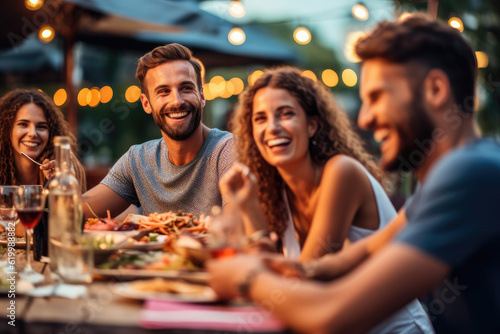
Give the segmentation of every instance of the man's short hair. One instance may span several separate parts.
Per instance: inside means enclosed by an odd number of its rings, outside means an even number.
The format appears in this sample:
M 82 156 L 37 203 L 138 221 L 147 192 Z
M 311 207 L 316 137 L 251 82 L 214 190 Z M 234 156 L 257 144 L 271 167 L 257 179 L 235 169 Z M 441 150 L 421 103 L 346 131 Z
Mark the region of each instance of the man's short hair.
M 185 60 L 190 62 L 194 69 L 197 77 L 197 81 L 198 89 L 201 90 L 203 85 L 203 66 L 199 60 L 193 57 L 192 52 L 186 47 L 177 43 L 173 43 L 158 47 L 147 53 L 139 59 L 135 77 L 139 80 L 142 92 L 148 95 L 148 93 L 144 86 L 144 81 L 148 70 L 156 67 L 164 63 L 177 60 Z
M 443 23 L 438 22 L 422 14 L 415 14 L 400 22 L 382 22 L 367 36 L 363 38 L 357 43 L 355 51 L 362 61 L 376 58 L 380 58 L 391 63 L 402 64 L 407 64 L 409 72 L 414 69 L 413 65 L 418 64 L 416 70 L 425 70 L 425 75 L 432 69 L 440 69 L 448 76 L 453 96 L 457 104 L 465 114 L 473 113 L 477 67 L 475 55 L 470 46 L 461 35 L 459 31 Z M 424 77 L 416 75 L 409 79 L 413 80 Z

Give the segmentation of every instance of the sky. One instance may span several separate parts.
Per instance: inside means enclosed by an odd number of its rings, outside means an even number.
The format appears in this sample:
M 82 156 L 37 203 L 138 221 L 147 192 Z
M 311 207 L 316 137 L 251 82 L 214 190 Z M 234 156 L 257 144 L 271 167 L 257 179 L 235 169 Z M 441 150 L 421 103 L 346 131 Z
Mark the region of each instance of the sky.
M 323 45 L 331 48 L 343 54 L 346 37 L 350 32 L 368 30 L 381 20 L 394 18 L 394 5 L 392 0 L 375 0 L 365 1 L 364 5 L 369 9 L 370 17 L 365 21 L 358 21 L 351 14 L 352 7 L 361 1 L 355 0 L 270 0 L 241 0 L 246 9 L 246 15 L 240 19 L 232 18 L 228 12 L 229 1 L 207 1 L 200 3 L 203 9 L 224 18 L 241 24 L 256 20 L 270 23 L 275 22 L 285 21 L 294 26 L 306 25 L 311 31 L 314 38 L 318 38 Z

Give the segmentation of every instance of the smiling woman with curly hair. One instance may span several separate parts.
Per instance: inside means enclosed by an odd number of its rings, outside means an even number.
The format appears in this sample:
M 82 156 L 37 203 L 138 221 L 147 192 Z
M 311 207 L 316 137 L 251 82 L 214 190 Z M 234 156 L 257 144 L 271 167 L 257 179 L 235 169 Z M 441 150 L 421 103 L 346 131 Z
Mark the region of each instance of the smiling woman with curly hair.
M 277 233 L 280 237 L 285 255 L 292 257 L 300 257 L 301 261 L 319 257 L 327 253 L 335 252 L 341 249 L 346 238 L 354 241 L 366 236 L 383 226 L 397 215 L 381 184 L 383 175 L 364 148 L 361 140 L 354 130 L 345 112 L 337 106 L 330 91 L 326 87 L 303 76 L 299 70 L 291 67 L 280 67 L 268 70 L 239 97 L 239 105 L 232 123 L 241 164 L 248 166 L 250 172 L 240 165 L 233 168 L 223 178 L 220 185 L 223 192 L 230 198 L 239 199 L 247 234 L 259 229 L 260 220 L 264 220 L 268 229 Z M 255 189 L 242 195 L 243 184 Z M 257 182 L 251 181 L 254 175 Z
M 9 92 L 0 99 L 0 116 L 2 120 L 0 127 L 0 150 L 2 157 L 0 164 L 0 185 L 33 184 L 44 184 L 45 178 L 39 167 L 20 153 L 24 153 L 34 160 L 43 163 L 54 159 L 54 149 L 53 140 L 55 136 L 70 136 L 72 153 L 71 158 L 75 174 L 83 192 L 86 188 L 86 179 L 83 167 L 76 157 L 76 137 L 71 133 L 68 125 L 61 111 L 45 93 L 35 89 L 16 89 Z M 46 175 L 52 175 L 49 171 Z

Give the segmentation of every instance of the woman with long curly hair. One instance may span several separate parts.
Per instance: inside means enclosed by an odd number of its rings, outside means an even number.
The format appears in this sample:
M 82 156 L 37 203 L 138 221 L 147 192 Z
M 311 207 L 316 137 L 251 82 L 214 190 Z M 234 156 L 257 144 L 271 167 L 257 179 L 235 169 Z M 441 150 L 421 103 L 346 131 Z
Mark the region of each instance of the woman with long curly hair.
M 237 111 L 233 121 L 233 127 L 237 148 L 242 165 L 235 165 L 220 181 L 221 192 L 234 203 L 238 204 L 243 215 L 246 234 L 261 229 L 263 220 L 268 230 L 279 234 L 284 255 L 304 261 L 320 257 L 325 254 L 339 251 L 343 246 L 345 239 L 355 241 L 382 227 L 396 216 L 396 212 L 380 183 L 383 182 L 383 175 L 364 148 L 361 140 L 354 131 L 346 114 L 336 104 L 330 91 L 324 86 L 302 75 L 298 69 L 290 67 L 281 67 L 268 70 L 240 96 Z
M 36 89 L 16 89 L 9 92 L 0 99 L 0 116 L 2 120 L 0 127 L 0 150 L 2 157 L 0 161 L 0 185 L 44 184 L 46 178 L 50 178 L 54 172 L 53 168 L 54 150 L 53 140 L 55 136 L 70 136 L 72 153 L 71 158 L 74 172 L 82 190 L 86 191 L 86 182 L 85 173 L 82 165 L 76 157 L 76 138 L 70 131 L 69 126 L 60 110 L 46 94 Z M 41 168 L 20 154 L 24 153 L 34 160 L 44 164 Z

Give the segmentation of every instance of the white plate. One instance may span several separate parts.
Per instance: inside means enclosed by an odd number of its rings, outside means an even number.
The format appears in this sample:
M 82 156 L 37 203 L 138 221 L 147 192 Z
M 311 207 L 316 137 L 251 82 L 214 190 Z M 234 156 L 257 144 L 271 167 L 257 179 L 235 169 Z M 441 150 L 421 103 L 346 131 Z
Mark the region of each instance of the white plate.
M 138 290 L 134 289 L 134 282 L 129 282 L 125 283 L 118 283 L 113 286 L 113 291 L 117 294 L 123 297 L 141 300 L 144 300 L 150 298 L 181 302 L 206 303 L 214 302 L 217 300 L 217 296 L 215 292 L 210 287 L 204 286 L 202 292 L 198 294 L 192 294 L 170 293 L 151 291 L 146 291 Z M 178 282 L 178 284 L 190 284 L 188 283 Z
M 125 246 L 124 245 L 124 249 L 142 250 L 145 251 L 161 250 L 162 249 L 165 242 L 168 237 L 167 235 L 158 235 L 157 240 L 158 241 L 146 242 L 141 242 L 137 241 L 129 243 Z
M 133 279 L 144 278 L 153 278 L 157 277 L 162 278 L 176 279 L 180 279 L 196 283 L 206 283 L 208 280 L 208 273 L 203 271 L 190 271 L 168 270 L 151 270 L 129 269 L 101 269 L 97 268 L 93 271 L 98 275 L 111 278 Z

